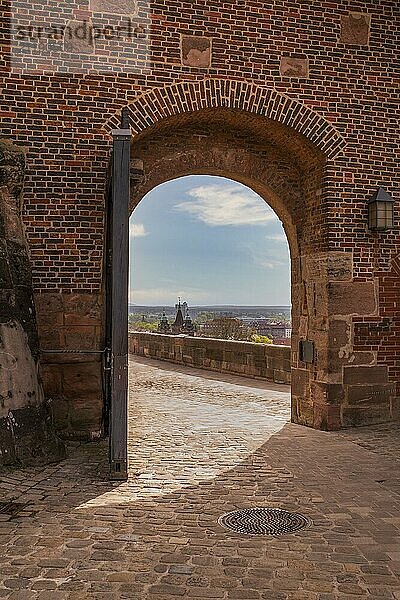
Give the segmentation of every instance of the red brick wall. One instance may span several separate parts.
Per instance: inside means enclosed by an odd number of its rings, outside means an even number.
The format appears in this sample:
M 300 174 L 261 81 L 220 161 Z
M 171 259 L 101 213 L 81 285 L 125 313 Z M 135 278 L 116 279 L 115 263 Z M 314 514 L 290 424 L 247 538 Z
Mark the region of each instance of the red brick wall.
M 331 227 L 329 243 L 332 247 L 353 249 L 356 239 L 356 270 L 364 277 L 374 271 L 373 239 L 366 229 L 366 198 L 382 183 L 394 194 L 398 189 L 396 159 L 398 112 L 394 66 L 398 5 L 392 0 L 374 0 L 359 2 L 313 0 L 306 4 L 296 1 L 268 3 L 253 1 L 224 3 L 223 10 L 208 2 L 189 7 L 183 2 L 151 2 L 151 70 L 143 75 L 103 74 L 80 77 L 76 75 L 15 75 L 9 72 L 6 40 L 1 47 L 2 96 L 0 107 L 1 134 L 27 146 L 30 175 L 25 192 L 25 218 L 32 254 L 37 289 L 53 289 L 60 285 L 65 290 L 99 291 L 101 276 L 103 191 L 110 141 L 102 127 L 123 105 L 132 103 L 143 91 L 181 81 L 223 78 L 252 81 L 269 89 L 273 88 L 310 108 L 337 128 L 347 142 L 346 152 L 329 167 L 329 196 L 326 200 L 326 215 Z M 210 37 L 213 41 L 212 64 L 210 69 L 181 66 L 180 35 L 189 34 Z M 371 33 L 369 46 L 341 42 L 341 21 L 350 10 L 364 12 L 371 16 Z M 281 57 L 309 58 L 309 77 L 281 76 L 280 65 Z M 387 268 L 396 233 L 380 235 L 380 263 Z M 8 4 L 2 0 L 1 5 L 6 12 Z M 49 233 L 53 241 L 49 249 Z M 81 10 L 89 3 L 80 3 Z M 3 28 L 2 39 L 8 35 Z
M 284 124 L 280 129 L 268 124 L 269 143 L 286 152 L 292 166 L 298 167 L 302 200 L 284 221 L 299 249 L 294 258 L 296 342 L 301 337 L 311 338 L 318 346 L 318 363 L 312 367 L 299 365 L 307 375 L 304 396 L 310 393 L 310 380 L 331 386 L 343 383 L 344 358 L 334 367 L 326 349 L 330 343 L 328 322 L 332 318 L 350 323 L 351 342 L 344 353 L 350 364 L 362 364 L 365 354 L 351 355 L 368 347 L 376 365 L 388 364 L 391 383 L 399 378 L 396 364 L 398 315 L 388 304 L 396 292 L 390 263 L 399 252 L 399 172 L 397 168 L 399 107 L 395 72 L 400 8 L 395 0 L 311 0 L 306 3 L 299 0 L 281 0 L 191 4 L 162 0 L 150 3 L 150 66 L 140 72 L 79 73 L 52 74 L 41 72 L 25 75 L 10 71 L 8 20 L 3 18 L 0 33 L 0 71 L 2 90 L 0 101 L 0 135 L 27 147 L 28 176 L 25 183 L 23 215 L 31 253 L 34 287 L 37 294 L 91 294 L 97 300 L 102 291 L 105 185 L 110 153 L 110 128 L 116 125 L 121 107 L 129 104 L 137 146 L 169 115 L 181 115 L 208 106 L 228 107 L 231 115 L 230 126 L 239 138 L 263 129 L 245 120 L 243 111 Z M 374 314 L 348 306 L 340 313 L 323 293 L 328 281 L 314 274 L 305 282 L 297 255 L 309 256 L 316 252 L 344 252 L 352 256 L 351 274 L 334 292 L 354 296 L 354 283 L 379 284 L 379 308 Z M 367 228 L 367 201 L 380 184 L 396 199 L 396 230 L 372 235 Z M 43 332 L 42 344 L 63 346 L 65 318 L 54 307 L 55 321 L 62 324 L 50 341 Z M 211 61 L 207 50 L 199 55 L 197 66 L 190 66 L 190 41 L 180 36 L 198 36 L 192 47 L 203 50 L 211 40 Z M 388 316 L 391 330 L 375 337 L 376 326 Z M 326 402 L 326 394 L 320 400 L 306 401 L 312 415 L 305 422 L 315 419 L 316 404 Z M 79 339 L 85 318 L 83 307 L 81 319 L 76 319 L 74 336 Z M 0 0 L 0 7 L 6 17 L 11 12 L 7 1 Z M 54 393 L 56 397 L 69 395 L 61 383 Z M 80 10 L 91 10 L 87 1 L 79 4 Z M 96 333 L 95 348 L 101 348 L 101 337 Z M 286 204 L 281 201 L 280 210 L 285 217 Z M 310 309 L 312 295 L 319 306 Z M 101 327 L 101 313 L 93 327 Z M 77 393 L 77 401 L 82 405 L 82 392 Z M 294 365 L 299 368 L 294 345 Z M 365 14 L 362 18 L 349 12 Z

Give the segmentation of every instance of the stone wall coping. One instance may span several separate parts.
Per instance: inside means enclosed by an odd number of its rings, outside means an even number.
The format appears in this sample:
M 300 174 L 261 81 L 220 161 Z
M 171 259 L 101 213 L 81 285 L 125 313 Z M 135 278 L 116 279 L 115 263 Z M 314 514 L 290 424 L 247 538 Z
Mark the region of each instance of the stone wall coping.
M 268 347 L 278 349 L 283 349 L 283 351 L 287 351 L 290 356 L 291 351 L 291 347 L 277 344 L 270 344 L 258 343 L 249 341 L 237 340 L 229 340 L 218 338 L 189 336 L 184 334 L 176 335 L 165 334 L 154 332 L 129 331 L 129 335 L 134 335 L 149 336 L 157 338 L 158 337 L 177 339 L 177 340 L 182 339 L 198 341 L 203 340 L 227 344 L 238 344 L 245 345 L 253 347 Z
M 181 335 L 171 335 L 154 332 L 139 332 L 129 331 L 129 354 L 143 356 L 176 364 L 188 365 L 196 368 L 267 380 L 281 384 L 290 384 L 291 376 L 291 348 L 287 346 L 264 344 L 235 340 L 229 340 Z

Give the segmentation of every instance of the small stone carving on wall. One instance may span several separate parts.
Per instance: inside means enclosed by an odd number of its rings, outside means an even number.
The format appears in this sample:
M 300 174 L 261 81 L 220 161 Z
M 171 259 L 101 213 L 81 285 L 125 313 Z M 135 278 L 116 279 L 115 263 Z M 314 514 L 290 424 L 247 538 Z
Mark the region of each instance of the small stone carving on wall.
M 309 74 L 309 62 L 308 58 L 282 57 L 280 65 L 280 74 L 284 77 L 288 77 L 307 78 Z
M 187 66 L 201 68 L 211 68 L 212 48 L 212 43 L 211 39 L 200 36 L 189 36 L 183 35 L 181 39 L 181 43 L 182 65 Z
M 64 34 L 64 51 L 74 54 L 90 54 L 94 52 L 94 42 L 92 25 L 89 21 L 81 20 L 72 20 L 67 23 Z
M 138 13 L 138 0 L 125 0 L 121 2 L 121 0 L 90 0 L 90 7 L 94 12 L 103 13 L 109 13 L 123 15 L 127 15 L 136 16 Z
M 360 45 L 358 46 L 368 45 L 369 41 L 371 22 L 371 16 L 365 13 L 351 12 L 347 15 L 342 16 L 341 23 L 341 36 L 340 41 L 345 44 Z

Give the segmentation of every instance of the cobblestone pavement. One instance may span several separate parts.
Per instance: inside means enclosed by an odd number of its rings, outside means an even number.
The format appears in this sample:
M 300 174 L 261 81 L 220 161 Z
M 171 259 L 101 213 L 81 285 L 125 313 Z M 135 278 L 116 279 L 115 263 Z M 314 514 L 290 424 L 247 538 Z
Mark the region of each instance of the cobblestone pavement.
M 117 599 L 170 600 L 174 598 L 264 600 L 400 599 L 400 544 L 399 425 L 384 426 L 334 433 L 317 432 L 288 423 L 288 388 L 247 380 L 192 371 L 150 361 L 131 364 L 130 446 L 131 470 L 129 482 L 121 484 L 107 482 L 107 443 L 101 442 L 74 448 L 67 460 L 58 465 L 4 474 L 0 479 L 1 499 L 21 504 L 15 514 L 0 513 L 0 597 L 16 600 Z M 295 534 L 272 537 L 236 535 L 218 525 L 218 516 L 231 510 L 254 506 L 280 507 L 301 512 L 313 521 L 310 527 Z

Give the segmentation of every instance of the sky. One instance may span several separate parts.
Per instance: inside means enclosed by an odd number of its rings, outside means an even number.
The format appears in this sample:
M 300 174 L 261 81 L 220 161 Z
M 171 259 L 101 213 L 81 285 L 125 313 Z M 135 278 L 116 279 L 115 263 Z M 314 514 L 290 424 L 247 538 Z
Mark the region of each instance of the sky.
M 225 178 L 201 175 L 179 178 L 156 187 L 145 196 L 133 212 L 130 221 L 130 304 L 173 306 L 179 297 L 193 306 L 211 305 L 290 306 L 290 270 L 288 245 L 282 225 L 275 213 L 262 198 L 246 186 Z

